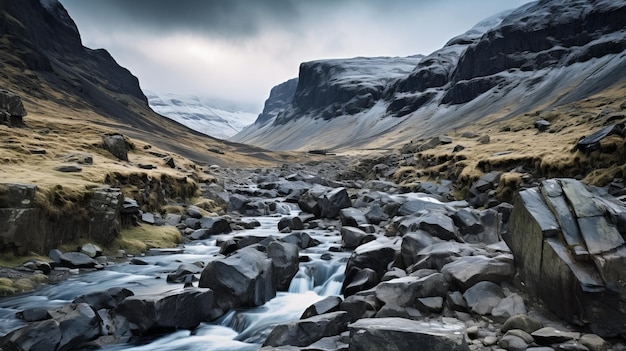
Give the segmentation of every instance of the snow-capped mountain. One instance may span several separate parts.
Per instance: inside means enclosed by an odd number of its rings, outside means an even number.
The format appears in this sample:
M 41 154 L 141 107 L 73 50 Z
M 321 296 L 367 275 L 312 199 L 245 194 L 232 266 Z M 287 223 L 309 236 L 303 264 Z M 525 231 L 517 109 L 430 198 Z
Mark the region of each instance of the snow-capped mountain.
M 258 113 L 255 106 L 250 104 L 238 103 L 217 99 L 204 98 L 190 95 L 181 95 L 169 93 L 157 93 L 147 90 L 143 92 L 147 95 L 149 106 L 156 112 L 201 133 L 221 139 L 225 139 L 241 131 L 244 127 L 253 123 L 257 117 Z
M 593 95 L 626 77 L 626 0 L 543 0 L 526 4 L 515 10 L 502 13 L 483 21 L 465 33 L 452 39 L 442 48 L 425 57 L 408 58 L 402 69 L 395 69 L 398 60 L 392 58 L 329 60 L 301 63 L 298 87 L 292 100 L 272 123 L 265 124 L 252 131 L 248 129 L 234 136 L 233 140 L 276 150 L 339 149 L 344 147 L 383 148 L 398 146 L 412 140 L 447 132 L 485 118 L 506 119 L 539 109 L 547 109 Z M 374 63 L 374 69 L 365 68 Z

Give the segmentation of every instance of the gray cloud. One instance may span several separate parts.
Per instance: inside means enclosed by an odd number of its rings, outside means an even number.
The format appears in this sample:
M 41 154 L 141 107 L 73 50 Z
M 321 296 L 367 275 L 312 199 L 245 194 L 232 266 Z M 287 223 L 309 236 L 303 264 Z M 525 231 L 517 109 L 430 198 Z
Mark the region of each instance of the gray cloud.
M 85 45 L 94 48 L 104 47 L 125 67 L 138 76 L 143 87 L 154 91 L 191 94 L 256 101 L 260 106 L 274 85 L 296 76 L 301 62 L 319 59 L 361 56 L 406 56 L 416 54 L 428 54 L 444 45 L 449 39 L 468 30 L 479 21 L 504 10 L 518 7 L 529 0 L 238 0 L 60 0 L 77 24 Z

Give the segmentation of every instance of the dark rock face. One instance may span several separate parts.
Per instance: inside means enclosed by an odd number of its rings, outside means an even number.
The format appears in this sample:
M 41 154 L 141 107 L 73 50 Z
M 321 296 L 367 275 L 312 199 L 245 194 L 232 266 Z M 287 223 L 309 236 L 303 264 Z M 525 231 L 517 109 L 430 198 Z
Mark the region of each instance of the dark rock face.
M 27 114 L 26 110 L 25 110 L 20 96 L 11 92 L 6 90 L 0 89 L 0 122 L 9 126 L 18 126 L 22 124 L 22 117 L 26 116 Z
M 199 287 L 213 289 L 215 296 L 215 306 L 220 308 L 224 312 L 236 307 L 249 306 L 259 306 L 276 296 L 276 288 L 274 282 L 272 260 L 254 247 L 244 247 L 223 260 L 217 260 L 209 262 L 200 276 Z
M 350 335 L 350 350 L 361 351 L 387 350 L 394 351 L 417 350 L 449 350 L 453 351 L 470 350 L 463 336 L 464 324 L 456 323 L 420 322 L 402 318 L 372 318 L 370 319 L 362 319 L 349 325 Z
M 265 341 L 264 346 L 281 346 L 285 345 L 302 346 L 307 346 L 324 337 L 337 335 L 346 330 L 349 322 L 350 322 L 348 313 L 344 311 L 338 311 L 311 317 L 294 322 L 279 325 L 274 328 Z
M 270 92 L 270 95 L 266 101 L 262 112 L 255 121 L 255 125 L 262 125 L 274 118 L 291 102 L 298 86 L 298 78 L 293 78 L 272 88 Z
M 211 320 L 214 298 L 212 290 L 208 289 L 187 288 L 179 291 L 171 291 L 167 293 L 156 295 L 138 295 L 129 297 L 124 300 L 117 309 L 118 313 L 126 318 L 131 322 L 137 325 L 138 329 L 134 332 L 141 334 L 151 330 L 184 329 L 191 329 L 196 327 L 201 322 Z
M 102 137 L 102 147 L 108 151 L 119 159 L 124 161 L 128 161 L 128 146 L 125 139 L 123 135 L 119 134 L 107 134 Z
M 516 197 L 505 240 L 513 253 L 522 278 L 532 293 L 542 299 L 550 309 L 560 317 L 572 323 L 583 325 L 588 323 L 595 333 L 602 336 L 614 336 L 626 332 L 626 288 L 623 283 L 626 279 L 623 268 L 626 263 L 626 250 L 625 241 L 616 224 L 626 211 L 626 207 L 615 199 L 572 179 L 551 179 L 541 183 L 540 187 L 521 191 Z
M 353 115 L 370 108 L 382 97 L 387 84 L 393 79 L 409 72 L 419 60 L 420 56 L 404 58 L 358 58 L 342 60 L 325 60 L 301 63 L 300 68 L 298 86 L 290 105 L 277 117 L 275 124 L 283 124 L 290 120 L 305 114 L 314 113 L 316 117 L 329 119 L 342 115 Z M 396 68 L 387 72 L 394 72 L 388 75 L 381 75 L 382 69 L 388 70 L 389 65 Z
M 88 210 L 89 216 L 85 217 L 74 213 L 65 213 L 54 220 L 50 220 L 45 209 L 35 201 L 37 188 L 35 185 L 21 184 L 0 184 L 0 223 L 3 223 L 3 229 L 0 233 L 0 251 L 12 251 L 18 254 L 24 254 L 29 251 L 37 252 L 43 254 L 65 242 L 70 242 L 75 240 L 81 235 L 102 244 L 108 244 L 118 235 L 121 228 L 120 212 L 122 195 L 118 188 L 99 188 L 93 189 L 91 198 L 79 205 Z

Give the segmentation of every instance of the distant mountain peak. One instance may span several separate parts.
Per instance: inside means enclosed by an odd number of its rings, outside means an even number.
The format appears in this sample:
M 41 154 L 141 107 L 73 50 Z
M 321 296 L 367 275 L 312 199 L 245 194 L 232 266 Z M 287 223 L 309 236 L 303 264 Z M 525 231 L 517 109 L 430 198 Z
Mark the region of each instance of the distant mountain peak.
M 159 93 L 149 90 L 145 90 L 149 105 L 156 112 L 201 133 L 221 139 L 225 139 L 237 133 L 246 126 L 251 124 L 255 121 L 258 111 L 255 106 L 249 103 L 243 103 L 230 101 L 222 99 L 202 97 L 191 95 L 168 93 Z

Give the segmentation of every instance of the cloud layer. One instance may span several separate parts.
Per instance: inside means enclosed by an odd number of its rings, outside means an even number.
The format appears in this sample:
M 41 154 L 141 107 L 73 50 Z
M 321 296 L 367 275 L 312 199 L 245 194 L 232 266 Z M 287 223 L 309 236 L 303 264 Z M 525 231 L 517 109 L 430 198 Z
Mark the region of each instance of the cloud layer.
M 123 65 L 139 77 L 142 87 L 156 91 L 198 95 L 256 102 L 260 106 L 273 86 L 298 75 L 298 65 L 304 61 L 326 58 L 365 56 L 406 56 L 419 53 L 427 54 L 441 47 L 450 38 L 467 30 L 479 21 L 504 10 L 518 7 L 528 0 L 440 0 L 239 0 L 60 0 L 78 25 L 85 46 L 104 47 Z

